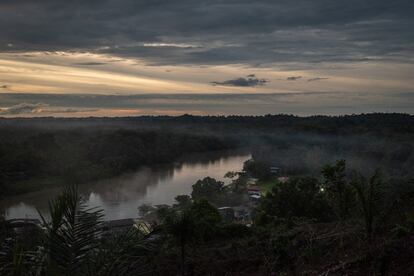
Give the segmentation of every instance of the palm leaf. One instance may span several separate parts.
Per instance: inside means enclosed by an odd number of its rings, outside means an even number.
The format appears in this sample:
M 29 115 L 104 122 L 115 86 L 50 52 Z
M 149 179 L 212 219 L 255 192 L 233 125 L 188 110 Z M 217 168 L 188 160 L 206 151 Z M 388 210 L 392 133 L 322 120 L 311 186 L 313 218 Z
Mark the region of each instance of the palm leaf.
M 88 258 L 91 252 L 98 247 L 101 234 L 101 226 L 103 215 L 102 210 L 94 208 L 87 208 L 84 202 L 78 194 L 77 186 L 71 186 L 66 188 L 61 195 L 49 203 L 50 221 L 49 223 L 42 214 L 40 214 L 44 224 L 47 228 L 48 256 L 48 260 L 47 269 L 50 274 L 62 274 L 66 275 L 79 272 L 87 264 Z

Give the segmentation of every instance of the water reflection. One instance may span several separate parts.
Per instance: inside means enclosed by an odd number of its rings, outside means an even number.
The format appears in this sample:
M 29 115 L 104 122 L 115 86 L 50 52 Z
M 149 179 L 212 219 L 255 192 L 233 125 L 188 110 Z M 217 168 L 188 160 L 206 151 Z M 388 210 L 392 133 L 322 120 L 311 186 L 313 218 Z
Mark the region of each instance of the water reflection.
M 108 179 L 92 183 L 83 184 L 79 188 L 80 192 L 91 206 L 99 206 L 105 210 L 106 219 L 119 219 L 137 216 L 137 207 L 143 204 L 172 204 L 176 195 L 191 193 L 191 185 L 195 183 L 198 179 L 208 176 L 225 181 L 224 174 L 229 171 L 236 171 L 241 169 L 243 162 L 251 157 L 247 154 L 241 154 L 217 152 L 216 153 L 202 154 L 188 156 L 182 159 L 182 161 L 169 165 L 142 168 L 134 173 L 123 175 L 112 179 Z M 44 213 L 46 212 L 48 205 L 48 201 L 59 193 L 61 189 L 48 189 L 50 190 L 41 191 L 9 198 L 0 203 L 1 207 L 6 210 L 6 218 L 31 218 L 38 217 L 37 209 Z

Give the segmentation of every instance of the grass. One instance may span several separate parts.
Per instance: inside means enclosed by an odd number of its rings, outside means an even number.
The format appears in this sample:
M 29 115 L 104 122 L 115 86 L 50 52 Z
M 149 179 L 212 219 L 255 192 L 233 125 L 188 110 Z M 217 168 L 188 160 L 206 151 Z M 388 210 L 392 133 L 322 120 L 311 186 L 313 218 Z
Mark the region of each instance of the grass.
M 278 180 L 274 177 L 270 178 L 272 179 L 266 180 L 260 180 L 257 182 L 258 186 L 261 188 L 261 192 L 264 196 L 265 195 L 269 192 L 278 184 Z

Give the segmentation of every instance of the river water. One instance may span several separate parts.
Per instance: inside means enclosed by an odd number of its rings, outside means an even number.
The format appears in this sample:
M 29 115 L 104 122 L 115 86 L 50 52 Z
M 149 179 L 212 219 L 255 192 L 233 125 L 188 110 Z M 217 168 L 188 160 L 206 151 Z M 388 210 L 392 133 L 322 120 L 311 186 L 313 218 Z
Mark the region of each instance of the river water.
M 179 162 L 173 164 L 153 167 L 144 167 L 132 173 L 91 183 L 86 183 L 79 186 L 79 191 L 90 207 L 98 206 L 104 210 L 106 220 L 138 217 L 138 207 L 143 204 L 173 204 L 175 196 L 183 194 L 190 194 L 194 183 L 199 179 L 209 176 L 225 182 L 229 180 L 224 178 L 224 174 L 229 171 L 240 171 L 243 166 L 243 162 L 250 158 L 249 154 L 221 152 L 216 152 L 186 156 Z M 17 218 L 39 218 L 39 211 L 47 216 L 48 202 L 61 192 L 61 188 L 56 188 L 10 197 L 0 202 L 0 208 L 5 210 L 6 219 Z

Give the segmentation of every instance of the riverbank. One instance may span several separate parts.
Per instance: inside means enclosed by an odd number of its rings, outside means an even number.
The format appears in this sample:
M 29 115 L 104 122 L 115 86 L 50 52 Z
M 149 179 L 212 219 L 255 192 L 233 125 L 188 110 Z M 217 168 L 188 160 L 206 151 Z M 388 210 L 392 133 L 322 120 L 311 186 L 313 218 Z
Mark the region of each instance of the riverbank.
M 223 176 L 229 171 L 241 171 L 244 161 L 248 160 L 251 156 L 243 151 L 213 151 L 215 152 L 198 153 L 193 155 L 189 154 L 177 159 L 177 162 L 149 167 L 142 167 L 134 172 L 120 175 L 116 177 L 95 181 L 87 182 L 78 186 L 79 192 L 90 206 L 101 206 L 105 211 L 106 219 L 120 219 L 132 217 L 136 217 L 140 204 L 173 204 L 176 195 L 191 194 L 191 187 L 196 181 L 209 175 L 219 180 L 230 181 Z M 46 189 L 14 196 L 9 196 L 0 201 L 0 209 L 6 210 L 6 218 L 38 218 L 38 210 L 46 212 L 48 208 L 48 201 L 61 192 L 61 187 L 54 186 Z

